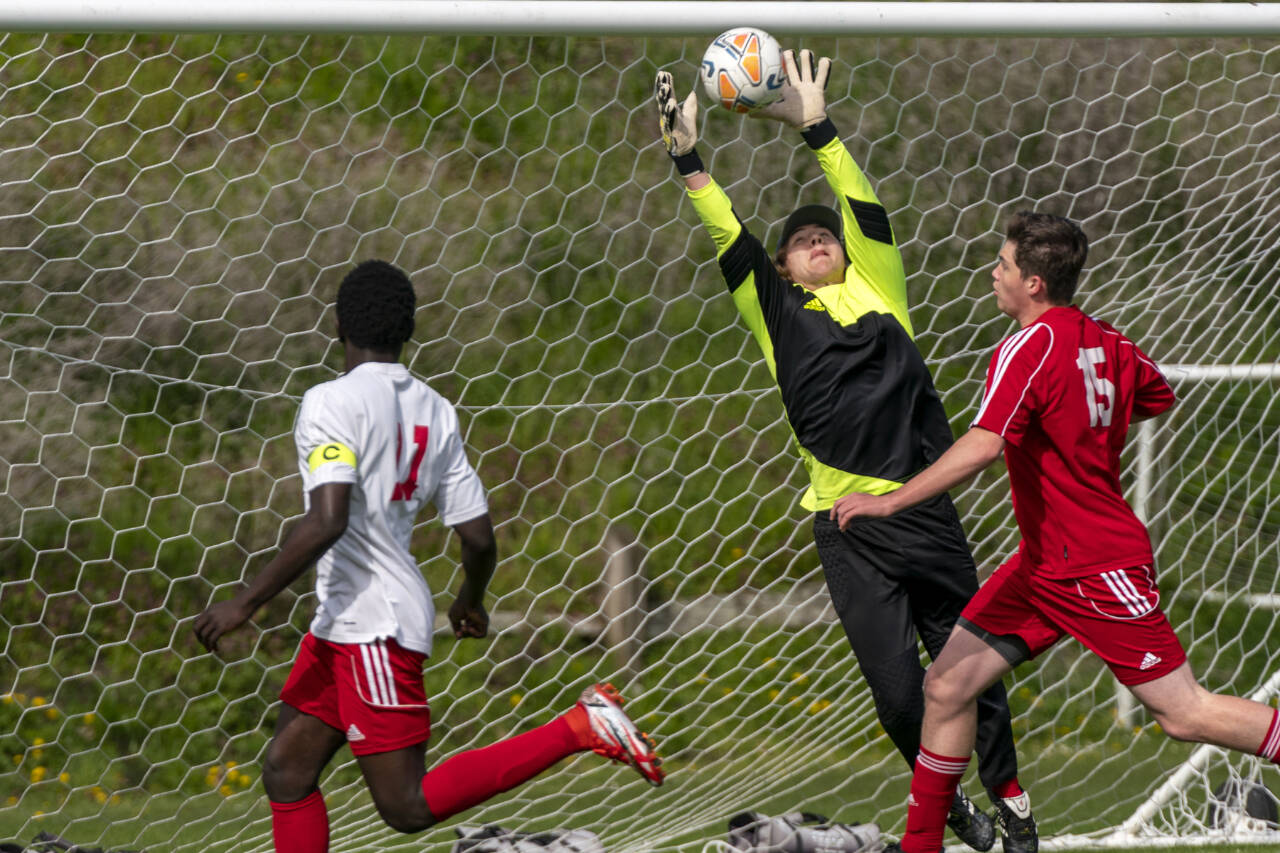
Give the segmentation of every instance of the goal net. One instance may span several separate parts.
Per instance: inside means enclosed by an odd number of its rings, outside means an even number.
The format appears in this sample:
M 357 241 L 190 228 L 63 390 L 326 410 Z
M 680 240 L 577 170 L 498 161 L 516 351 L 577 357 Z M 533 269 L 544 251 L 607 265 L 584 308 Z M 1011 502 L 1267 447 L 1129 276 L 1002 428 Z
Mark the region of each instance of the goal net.
M 50 831 L 81 844 L 173 850 L 270 850 L 269 814 L 259 778 L 281 686 L 315 603 L 308 574 L 207 655 L 191 633 L 194 615 L 266 564 L 302 503 L 290 429 L 302 391 L 341 369 L 330 302 L 354 261 L 379 256 L 410 271 L 421 301 L 408 366 L 459 406 L 470 457 L 488 488 L 502 556 L 488 601 L 496 629 L 486 642 L 440 637 L 425 676 L 434 716 L 430 763 L 547 721 L 594 680 L 613 680 L 667 756 L 668 783 L 659 789 L 588 754 L 461 818 L 528 831 L 577 826 L 598 832 L 610 850 L 700 850 L 737 810 L 808 810 L 901 832 L 909 775 L 875 720 L 871 699 L 829 605 L 799 492 L 805 482 L 772 380 L 723 288 L 713 252 L 656 137 L 652 76 L 668 68 L 687 92 L 708 37 L 9 34 L 0 35 L 0 841 Z M 889 211 L 907 265 L 912 321 L 956 432 L 972 418 L 991 348 L 1011 329 L 990 298 L 989 272 L 1008 213 L 1033 206 L 1080 220 L 1093 243 L 1080 306 L 1120 327 L 1169 368 L 1182 404 L 1129 442 L 1127 488 L 1152 528 L 1165 607 L 1207 688 L 1271 700 L 1280 654 L 1276 635 L 1280 525 L 1280 296 L 1280 42 L 1271 37 L 1060 38 L 1050 33 L 1019 38 L 779 37 L 834 59 L 828 110 Z M 1272 838 L 1263 822 L 1215 804 L 1213 792 L 1232 778 L 1280 788 L 1270 766 L 1168 740 L 1095 659 L 1068 642 L 1016 672 L 1009 683 L 1022 769 L 1045 837 L 1064 845 L 1125 837 Z M 816 161 L 792 131 L 703 106 L 701 152 L 749 229 L 770 239 L 796 203 L 830 201 Z M 399 836 L 381 823 L 346 749 L 323 779 L 335 850 L 415 850 L 452 840 L 451 823 L 420 837 Z M 956 496 L 983 577 L 1016 547 L 1004 473 L 994 468 Z M 443 610 L 459 580 L 456 541 L 434 520 L 423 520 L 412 545 Z

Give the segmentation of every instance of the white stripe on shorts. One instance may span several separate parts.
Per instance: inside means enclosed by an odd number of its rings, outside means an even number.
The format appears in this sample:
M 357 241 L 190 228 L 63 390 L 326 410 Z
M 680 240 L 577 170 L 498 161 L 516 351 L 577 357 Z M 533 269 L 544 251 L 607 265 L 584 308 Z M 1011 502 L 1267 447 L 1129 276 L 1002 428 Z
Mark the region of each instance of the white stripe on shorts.
M 372 655 L 368 644 L 360 644 L 360 650 L 365 672 L 366 681 L 373 700 L 376 704 L 388 704 L 377 671 L 377 654 L 375 649 Z

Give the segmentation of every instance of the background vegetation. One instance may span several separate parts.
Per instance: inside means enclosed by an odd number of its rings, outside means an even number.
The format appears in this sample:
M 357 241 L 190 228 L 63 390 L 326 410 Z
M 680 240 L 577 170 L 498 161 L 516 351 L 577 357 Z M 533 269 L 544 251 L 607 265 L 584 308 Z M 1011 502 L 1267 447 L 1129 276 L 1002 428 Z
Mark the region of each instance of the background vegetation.
M 53 829 L 78 841 L 172 849 L 269 847 L 259 762 L 291 655 L 311 616 L 309 578 L 271 604 L 216 657 L 202 653 L 189 631 L 194 614 L 263 564 L 302 505 L 290 432 L 299 394 L 340 366 L 327 305 L 352 262 L 377 255 L 406 267 L 419 285 L 418 335 L 406 358 L 413 370 L 458 404 L 496 518 L 503 556 L 491 605 L 507 626 L 487 644 L 442 642 L 426 673 L 435 715 L 431 760 L 543 722 L 598 677 L 623 682 L 642 725 L 660 735 L 673 777 L 658 792 L 588 756 L 470 817 L 533 829 L 588 825 L 617 850 L 701 845 L 737 810 L 806 808 L 900 830 L 904 767 L 880 734 L 857 669 L 831 616 L 801 629 L 743 613 L 712 629 L 672 633 L 651 617 L 639 645 L 612 649 L 598 622 L 608 531 L 627 531 L 644 547 L 642 609 L 743 592 L 755 601 L 821 601 L 821 577 L 797 494 L 804 482 L 770 377 L 724 294 L 711 248 L 656 142 L 649 86 L 659 66 L 690 86 L 704 41 L 692 40 L 0 35 L 0 716 L 0 838 Z M 908 267 L 915 328 L 957 432 L 968 424 L 992 346 L 1010 330 L 985 295 L 1005 215 L 1032 205 L 1078 218 L 1094 241 L 1081 306 L 1123 328 L 1162 363 L 1280 363 L 1279 47 L 1245 40 L 811 40 L 806 45 L 836 59 L 829 110 L 888 207 Z M 1184 403 L 1147 435 L 1153 480 L 1135 493 L 1154 529 L 1166 606 L 1208 687 L 1249 693 L 1276 671 L 1275 613 L 1247 596 L 1276 593 L 1280 428 L 1274 381 L 1193 381 L 1174 375 Z M 1097 832 L 1119 823 L 1188 754 L 1141 717 L 1120 718 L 1110 675 L 1067 645 L 1015 675 L 1011 689 L 1025 771 L 1046 834 Z M 707 109 L 700 150 L 750 229 L 767 236 L 797 203 L 830 198 L 812 158 L 790 131 Z M 348 759 L 325 780 L 337 850 L 421 846 L 381 829 Z M 1001 472 L 990 471 L 958 498 L 984 574 L 1016 544 Z M 455 581 L 456 548 L 438 524 L 423 522 L 413 545 L 442 604 Z M 1156 822 L 1188 829 L 1208 791 L 1195 789 Z M 1240 770 L 1215 762 L 1206 784 Z

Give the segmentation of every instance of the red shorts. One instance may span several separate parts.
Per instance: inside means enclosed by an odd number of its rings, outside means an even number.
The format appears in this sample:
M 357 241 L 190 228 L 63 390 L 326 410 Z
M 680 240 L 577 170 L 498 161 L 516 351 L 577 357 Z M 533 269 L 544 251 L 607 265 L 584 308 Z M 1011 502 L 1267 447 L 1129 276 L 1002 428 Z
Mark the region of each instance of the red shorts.
M 1106 571 L 1093 575 L 1068 579 L 1049 579 L 1033 573 L 1016 554 L 995 572 L 964 609 L 961 619 L 997 637 L 1014 635 L 1023 641 L 1034 658 L 1066 635 L 1074 637 L 1103 660 L 1123 685 L 1139 685 L 1170 673 L 1184 663 L 1187 657 L 1171 626 L 1159 606 L 1159 593 L 1151 566 Z
M 430 733 L 430 714 L 422 678 L 425 654 L 405 649 L 389 638 L 366 644 L 339 644 L 320 639 L 308 632 L 303 639 L 290 674 L 281 693 L 281 699 L 301 712 L 308 714 L 345 733 L 352 752 L 357 756 L 385 752 L 428 741 Z

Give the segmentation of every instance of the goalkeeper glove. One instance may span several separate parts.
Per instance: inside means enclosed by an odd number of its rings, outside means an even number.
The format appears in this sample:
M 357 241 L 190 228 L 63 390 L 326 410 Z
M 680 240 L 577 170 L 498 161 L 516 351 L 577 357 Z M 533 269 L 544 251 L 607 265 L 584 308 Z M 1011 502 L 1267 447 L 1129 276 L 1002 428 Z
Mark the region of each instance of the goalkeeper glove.
M 815 66 L 812 51 L 803 48 L 799 54 L 799 63 L 793 50 L 783 51 L 783 62 L 786 78 L 779 100 L 754 111 L 749 115 L 781 121 L 801 130 L 814 126 L 826 118 L 825 105 L 825 92 L 831 64 L 827 57 L 819 58 Z
M 658 71 L 655 81 L 655 95 L 659 116 L 659 127 L 664 145 L 681 175 L 686 176 L 705 170 L 701 160 L 694 148 L 697 138 L 697 94 L 692 92 L 679 104 L 674 89 L 672 75 L 666 71 Z

